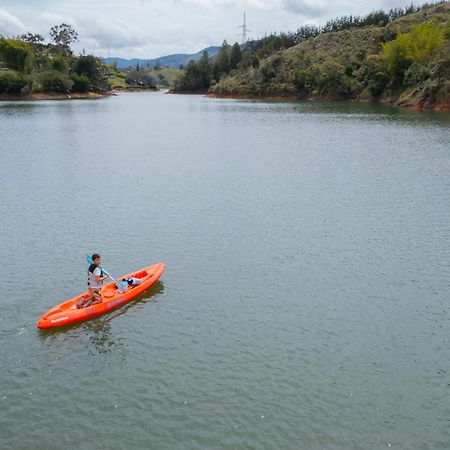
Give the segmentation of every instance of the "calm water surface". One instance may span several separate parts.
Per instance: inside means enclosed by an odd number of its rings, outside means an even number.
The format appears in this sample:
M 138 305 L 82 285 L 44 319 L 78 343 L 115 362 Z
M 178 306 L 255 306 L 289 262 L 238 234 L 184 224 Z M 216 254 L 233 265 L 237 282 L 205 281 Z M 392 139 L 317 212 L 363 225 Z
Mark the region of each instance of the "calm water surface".
M 449 449 L 450 439 L 450 115 L 395 110 L 375 105 L 237 101 L 138 93 L 94 101 L 13 102 L 0 104 L 0 234 L 1 250 L 0 307 L 0 449 Z M 161 281 L 137 301 L 106 316 L 55 332 L 38 332 L 34 323 L 50 307 L 85 290 L 85 252 L 101 252 L 106 268 L 117 275 L 163 260 L 168 266 Z

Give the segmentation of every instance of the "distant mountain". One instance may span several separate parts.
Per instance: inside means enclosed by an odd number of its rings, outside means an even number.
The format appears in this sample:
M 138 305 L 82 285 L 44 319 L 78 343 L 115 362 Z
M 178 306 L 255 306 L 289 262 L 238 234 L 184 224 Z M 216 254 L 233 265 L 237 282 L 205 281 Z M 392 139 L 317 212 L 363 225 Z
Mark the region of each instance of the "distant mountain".
M 162 67 L 178 67 L 181 65 L 185 65 L 191 60 L 198 61 L 201 57 L 204 51 L 207 51 L 210 57 L 216 56 L 220 48 L 219 46 L 210 46 L 194 54 L 175 54 L 152 59 L 127 59 L 114 57 L 102 58 L 102 61 L 107 64 L 117 63 L 117 67 L 123 69 L 131 67 L 135 67 L 138 63 L 141 68 L 153 68 L 159 64 Z

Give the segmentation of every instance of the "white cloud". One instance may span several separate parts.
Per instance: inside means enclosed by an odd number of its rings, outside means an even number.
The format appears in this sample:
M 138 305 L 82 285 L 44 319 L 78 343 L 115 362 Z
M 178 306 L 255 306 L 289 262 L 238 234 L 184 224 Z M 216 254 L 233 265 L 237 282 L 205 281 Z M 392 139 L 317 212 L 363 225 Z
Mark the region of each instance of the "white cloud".
M 247 25 L 250 30 L 249 37 L 258 38 L 272 32 L 294 31 L 306 23 L 322 24 L 331 18 L 344 15 L 363 15 L 375 9 L 406 6 L 411 0 L 334 0 L 126 0 L 67 0 L 63 1 L 49 0 L 20 0 L 0 0 L 2 4 L 0 11 L 0 33 L 12 35 L 28 31 L 40 33 L 47 36 L 50 27 L 64 22 L 73 26 L 79 35 L 79 42 L 74 45 L 76 53 L 84 49 L 99 56 L 107 56 L 109 48 L 112 56 L 153 58 L 172 53 L 192 53 L 210 45 L 220 45 L 224 39 L 231 43 L 239 40 L 237 27 L 242 24 L 243 13 L 247 12 Z
M 13 36 L 22 33 L 26 31 L 26 27 L 24 23 L 18 18 L 7 11 L 3 9 L 0 9 L 0 35 L 9 36 Z
M 112 19 L 102 14 L 98 14 L 83 21 L 78 33 L 88 39 L 93 39 L 101 46 L 106 46 L 110 45 L 116 48 L 139 46 L 145 44 L 147 39 L 144 33 L 139 29 L 127 23 L 118 20 Z
M 325 0 L 282 0 L 282 6 L 286 11 L 304 16 L 314 16 L 325 13 L 330 7 L 329 2 Z

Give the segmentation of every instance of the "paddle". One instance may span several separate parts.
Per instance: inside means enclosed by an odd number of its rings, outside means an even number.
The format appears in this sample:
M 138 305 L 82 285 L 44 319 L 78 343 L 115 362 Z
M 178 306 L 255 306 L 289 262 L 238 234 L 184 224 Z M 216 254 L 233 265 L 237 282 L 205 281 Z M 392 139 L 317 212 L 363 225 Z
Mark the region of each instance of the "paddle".
M 114 281 L 119 291 L 119 292 L 123 293 L 127 291 L 128 283 L 126 282 L 122 282 L 118 281 L 109 273 L 103 268 L 99 267 L 105 275 L 106 275 Z M 86 259 L 89 265 L 94 263 L 91 256 L 90 255 L 86 255 Z

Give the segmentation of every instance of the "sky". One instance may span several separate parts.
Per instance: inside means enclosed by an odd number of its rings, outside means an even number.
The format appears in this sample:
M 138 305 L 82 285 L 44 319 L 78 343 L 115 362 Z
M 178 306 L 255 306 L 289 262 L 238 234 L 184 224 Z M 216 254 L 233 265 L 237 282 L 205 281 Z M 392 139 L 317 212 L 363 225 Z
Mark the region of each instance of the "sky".
M 154 58 L 176 53 L 195 53 L 208 46 L 219 45 L 226 39 L 230 44 L 241 40 L 238 26 L 242 25 L 244 12 L 247 18 L 248 38 L 259 38 L 272 32 L 293 31 L 306 24 L 323 25 L 328 19 L 344 15 L 363 15 L 377 9 L 387 9 L 409 5 L 411 0 L 296 0 L 70 0 L 0 0 L 0 35 L 13 36 L 27 32 L 38 33 L 48 38 L 50 28 L 63 22 L 72 25 L 79 34 L 79 41 L 72 46 L 76 53 L 84 52 L 102 57 L 109 56 L 129 58 Z M 425 0 L 414 3 L 422 4 Z

